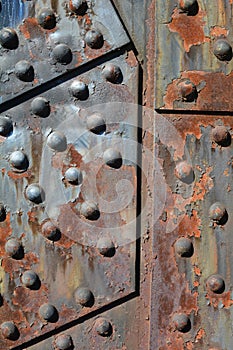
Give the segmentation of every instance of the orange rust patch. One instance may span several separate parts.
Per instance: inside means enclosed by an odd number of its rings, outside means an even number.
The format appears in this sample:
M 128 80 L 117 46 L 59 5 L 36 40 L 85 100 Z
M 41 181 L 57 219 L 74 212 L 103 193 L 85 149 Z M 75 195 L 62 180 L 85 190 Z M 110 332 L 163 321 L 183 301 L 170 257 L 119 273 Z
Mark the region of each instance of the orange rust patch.
M 192 342 L 187 342 L 187 345 L 186 343 L 187 350 L 192 350 L 194 345 L 193 344 Z
M 137 67 L 137 60 L 133 52 L 134 51 L 129 51 L 127 56 L 126 60 L 130 67 Z
M 184 48 L 186 52 L 189 52 L 191 46 L 195 45 L 199 45 L 205 42 L 209 42 L 211 40 L 205 36 L 204 32 L 204 28 L 203 28 L 205 23 L 203 19 L 206 14 L 204 11 L 200 11 L 196 16 L 188 16 L 184 13 L 180 13 L 178 9 L 176 8 L 173 13 L 171 23 L 168 24 L 169 31 L 178 33 L 184 42 Z
M 43 35 L 43 31 L 41 27 L 37 25 L 39 24 L 38 23 L 36 19 L 36 18 L 29 17 L 29 18 L 24 19 L 24 23 L 19 27 L 21 32 L 24 36 L 27 39 L 31 39 L 35 37 L 37 37 L 38 33 L 39 35 Z
M 6 217 L 5 221 L 0 224 L 0 251 L 1 257 L 4 253 L 5 255 L 5 251 L 4 247 L 8 237 L 11 235 L 12 231 L 12 229 L 10 223 L 10 213 L 8 213 Z
M 206 335 L 205 330 L 201 328 L 198 332 L 196 336 L 196 341 L 200 340 Z
M 210 302 L 210 304 L 217 308 L 220 302 L 223 304 L 223 307 L 228 308 L 232 306 L 233 305 L 233 301 L 231 298 L 231 292 L 229 291 L 222 294 L 217 294 L 210 291 L 209 291 L 207 296 L 206 297 Z
M 196 266 L 194 266 L 194 271 L 197 276 L 201 276 L 201 272 L 200 268 L 199 268 Z
M 30 178 L 31 176 L 31 172 L 28 171 L 28 172 L 19 173 L 11 171 L 8 171 L 7 175 L 11 178 L 15 180 L 25 178 Z
M 193 285 L 194 287 L 198 287 L 200 285 L 199 281 L 194 281 Z
M 228 176 L 229 176 L 229 169 L 228 168 L 224 170 L 226 171 L 223 172 L 223 175 Z
M 219 26 L 216 26 L 212 27 L 210 31 L 210 35 L 216 37 L 222 37 L 222 36 L 226 37 L 228 35 L 229 31 L 225 28 Z
M 207 169 L 205 174 L 203 174 L 199 182 L 196 182 L 194 189 L 193 197 L 192 198 L 192 202 L 195 202 L 199 200 L 203 200 L 206 194 L 214 187 L 214 183 L 212 178 L 209 175 L 213 169 L 212 168 L 212 167 L 207 168 Z

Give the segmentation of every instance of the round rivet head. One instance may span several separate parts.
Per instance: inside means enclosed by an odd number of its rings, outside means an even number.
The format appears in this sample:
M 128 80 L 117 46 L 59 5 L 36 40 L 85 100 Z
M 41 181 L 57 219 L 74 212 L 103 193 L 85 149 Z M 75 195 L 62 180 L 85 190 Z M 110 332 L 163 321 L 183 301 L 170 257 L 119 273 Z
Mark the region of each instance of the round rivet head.
M 219 60 L 224 61 L 230 61 L 232 58 L 232 48 L 230 44 L 229 44 L 227 40 L 223 39 L 219 39 L 215 42 L 214 47 L 214 54 Z
M 43 8 L 39 11 L 38 15 L 37 20 L 40 26 L 44 28 L 45 29 L 49 29 L 47 30 L 53 29 L 56 25 L 56 18 L 54 13 L 51 9 L 47 8 Z
M 210 219 L 217 223 L 218 224 L 222 225 L 225 224 L 228 218 L 228 216 L 227 211 L 225 207 L 222 203 L 218 202 L 217 202 L 212 205 L 211 206 L 209 210 L 209 215 Z
M 172 320 L 176 330 L 181 332 L 184 333 L 189 332 L 191 328 L 191 323 L 189 318 L 186 314 L 180 313 L 178 313 L 173 316 Z
M 108 237 L 102 237 L 98 240 L 97 245 L 97 249 L 98 249 L 100 254 L 106 257 L 111 257 L 115 255 L 115 246 L 111 239 Z
M 178 83 L 177 88 L 178 86 L 178 93 L 182 100 L 186 102 L 192 102 L 196 100 L 198 95 L 197 90 L 195 84 L 188 79 L 185 79 Z
M 9 136 L 12 132 L 13 130 L 13 126 L 12 122 L 8 117 L 0 116 L 0 135 L 4 137 L 5 137 Z
M 5 250 L 8 255 L 9 256 L 17 260 L 22 259 L 24 255 L 23 247 L 22 246 L 20 242 L 16 239 L 12 238 L 7 241 L 5 245 Z
M 106 126 L 105 121 L 101 115 L 97 113 L 95 113 L 87 117 L 86 121 L 87 127 L 90 131 L 96 134 L 101 134 L 105 132 L 106 130 Z
M 9 160 L 11 167 L 12 165 L 13 170 L 19 172 L 23 172 L 27 170 L 28 169 L 29 163 L 28 159 L 25 153 L 21 151 L 15 151 L 10 155 Z
M 102 73 L 103 77 L 108 81 L 115 84 L 120 83 L 122 82 L 123 76 L 120 67 L 115 65 L 111 63 L 107 63 L 103 68 Z
M 183 238 L 179 238 L 175 243 L 174 248 L 175 246 L 175 251 L 179 256 L 184 257 L 191 257 L 193 254 L 194 249 L 193 246 L 192 241 L 190 239 L 182 237 Z
M 78 15 L 84 15 L 88 8 L 86 0 L 70 0 L 69 3 L 70 10 L 77 14 Z
M 25 287 L 29 288 L 33 288 L 37 283 L 39 279 L 38 275 L 33 271 L 31 270 L 27 270 L 29 271 L 25 271 L 22 276 L 22 282 Z
M 39 307 L 39 313 L 40 317 L 46 321 L 51 322 L 56 322 L 58 319 L 58 313 L 56 309 L 52 304 L 46 303 Z
M 0 222 L 1 222 L 5 221 L 6 217 L 6 211 L 5 207 L 1 202 L 0 204 Z
M 70 48 L 65 44 L 59 44 L 54 48 L 52 53 L 55 60 L 59 63 L 60 63 L 64 65 L 69 64 L 72 60 L 72 52 Z
M 225 147 L 229 146 L 231 143 L 231 136 L 228 130 L 225 126 L 216 126 L 216 127 L 212 129 L 212 137 L 213 141 L 217 143 L 219 145 Z
M 47 145 L 53 150 L 59 152 L 63 152 L 66 150 L 67 146 L 67 140 L 64 134 L 58 131 L 55 131 L 50 134 L 49 135 L 47 139 Z
M 70 335 L 62 334 L 61 334 L 55 338 L 55 344 L 56 350 L 69 350 L 73 349 L 73 344 L 72 339 Z
M 19 336 L 19 332 L 14 322 L 8 321 L 10 322 L 5 322 L 1 324 L 1 330 L 2 336 L 6 339 L 13 340 L 17 340 Z
M 88 87 L 84 82 L 77 80 L 76 80 L 71 84 L 70 89 L 71 92 L 74 97 L 80 100 L 86 100 L 89 96 L 89 91 Z
M 11 28 L 2 28 L 4 29 L 0 30 L 0 43 L 2 47 L 11 50 L 13 50 L 17 48 L 19 44 L 18 36 L 15 30 Z
M 106 150 L 103 155 L 104 162 L 110 167 L 117 169 L 121 167 L 122 165 L 122 156 L 120 152 L 112 148 L 110 148 Z
M 95 220 L 99 219 L 100 215 L 99 209 L 97 204 L 91 201 L 86 201 L 81 204 L 80 213 L 83 216 L 87 219 L 90 220 Z
M 34 79 L 34 71 L 33 67 L 29 62 L 25 60 L 20 60 L 22 61 L 17 62 L 15 66 L 15 73 L 18 79 L 19 79 L 25 82 L 32 82 Z
M 37 184 L 32 184 L 28 186 L 26 190 L 26 195 L 27 199 L 36 204 L 39 204 L 43 202 L 45 198 L 45 195 L 43 189 Z
M 85 41 L 88 46 L 93 49 L 100 49 L 103 45 L 104 41 L 103 36 L 99 30 L 95 29 L 88 30 L 85 36 Z
M 175 174 L 178 179 L 187 184 L 191 184 L 194 180 L 194 175 L 193 168 L 186 162 L 181 162 L 179 163 L 178 163 L 175 169 Z
M 106 337 L 110 336 L 112 333 L 112 326 L 110 322 L 104 318 L 100 317 L 102 318 L 98 318 L 95 323 L 95 329 L 98 335 L 99 334 L 101 336 Z
M 80 305 L 89 307 L 93 306 L 94 302 L 94 297 L 92 291 L 87 288 L 78 288 L 75 292 L 75 296 L 74 294 L 75 300 Z
M 46 98 L 42 97 L 38 97 L 34 99 L 31 104 L 31 109 L 32 113 L 43 118 L 45 118 L 49 116 L 50 112 L 50 107 L 49 102 Z
M 51 221 L 47 221 L 42 224 L 42 233 L 47 239 L 52 241 L 56 241 L 60 240 L 61 236 L 61 233 L 58 227 L 54 225 Z
M 65 175 L 65 179 L 70 183 L 74 185 L 78 185 L 81 184 L 82 180 L 82 174 L 81 172 L 78 168 L 74 167 L 70 167 L 70 168 L 66 170 Z
M 197 0 L 180 0 L 179 2 L 179 6 L 181 10 L 188 13 L 189 14 L 195 15 L 198 11 L 198 4 Z
M 206 285 L 209 290 L 217 294 L 220 294 L 224 292 L 225 288 L 225 283 L 223 279 L 220 275 L 213 275 L 209 277 L 206 282 Z

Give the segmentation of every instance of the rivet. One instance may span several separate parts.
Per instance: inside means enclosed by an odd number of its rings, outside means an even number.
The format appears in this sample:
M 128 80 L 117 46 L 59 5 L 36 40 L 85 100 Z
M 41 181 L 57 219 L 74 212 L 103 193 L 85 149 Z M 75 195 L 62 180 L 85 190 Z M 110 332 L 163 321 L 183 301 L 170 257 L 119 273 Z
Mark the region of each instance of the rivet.
M 190 239 L 183 237 L 181 238 L 180 238 L 176 241 L 174 246 L 175 248 L 176 253 L 182 257 L 191 257 L 193 254 L 194 250 L 192 242 Z
M 15 151 L 10 155 L 9 159 L 10 165 L 14 168 L 12 169 L 18 172 L 23 172 L 27 170 L 29 165 L 29 162 L 27 157 L 25 153 L 21 151 Z
M 104 162 L 110 167 L 117 169 L 121 167 L 122 165 L 122 156 L 120 152 L 112 148 L 110 148 L 106 150 L 103 155 Z
M 79 304 L 83 306 L 89 307 L 93 306 L 94 302 L 94 297 L 92 291 L 87 288 L 78 288 L 75 292 L 74 298 L 75 296 L 75 301 Z
M 70 0 L 69 3 L 70 10 L 77 14 L 77 15 L 81 15 L 81 16 L 85 14 L 88 8 L 88 6 L 86 0 Z
M 29 62 L 25 60 L 20 60 L 22 61 L 17 62 L 15 66 L 15 73 L 18 79 L 19 79 L 25 82 L 30 82 L 34 80 L 34 71 L 33 67 Z
M 85 41 L 88 46 L 93 49 L 99 49 L 103 46 L 104 40 L 103 41 L 103 36 L 99 30 L 95 29 L 88 30 L 85 36 Z
M 1 324 L 1 330 L 2 336 L 6 339 L 13 340 L 17 340 L 19 336 L 19 332 L 14 322 L 9 321 Z
M 230 61 L 232 58 L 232 48 L 230 44 L 229 44 L 227 40 L 223 39 L 219 39 L 215 42 L 214 47 L 214 54 L 219 60 L 224 61 Z
M 49 322 L 57 322 L 58 318 L 58 313 L 56 309 L 52 304 L 46 303 L 39 307 L 39 313 L 40 317 Z
M 48 239 L 52 241 L 56 241 L 60 240 L 61 236 L 61 233 L 58 227 L 54 225 L 51 221 L 47 221 L 42 224 L 42 234 Z
M 183 333 L 186 333 L 190 331 L 191 327 L 191 323 L 189 318 L 186 314 L 180 313 L 176 314 L 175 314 L 172 319 L 174 325 L 176 329 L 177 330 Z
M 73 349 L 73 344 L 72 339 L 70 335 L 62 334 L 60 334 L 60 335 L 56 337 L 55 342 L 56 350 L 69 350 Z
M 212 137 L 213 141 L 222 146 L 225 147 L 229 146 L 231 143 L 231 136 L 228 130 L 225 126 L 216 126 L 216 127 L 212 129 Z
M 53 29 L 56 25 L 56 18 L 54 13 L 51 9 L 47 8 L 43 8 L 39 11 L 37 19 L 39 24 L 39 25 L 45 29 Z
M 217 275 L 213 275 L 209 276 L 206 282 L 206 285 L 208 289 L 217 294 L 220 294 L 224 292 L 225 288 L 225 283 L 222 277 L 221 276 L 216 274 Z
M 27 199 L 36 204 L 38 204 L 42 203 L 45 199 L 45 195 L 43 189 L 37 184 L 30 184 L 26 189 L 26 195 Z
M 19 240 L 12 238 L 8 240 L 5 245 L 5 250 L 8 255 L 13 258 L 17 260 L 22 259 L 24 256 L 24 251 L 22 246 Z
M 69 64 L 72 60 L 72 52 L 70 48 L 65 44 L 59 44 L 53 49 L 52 53 L 54 58 L 57 62 L 62 64 L 64 65 Z
M 192 102 L 196 100 L 198 96 L 197 91 L 195 84 L 188 79 L 183 79 L 185 80 L 180 81 L 177 86 L 178 88 L 178 93 L 182 100 L 186 102 Z
M 180 0 L 179 2 L 179 6 L 182 11 L 186 12 L 190 15 L 196 15 L 198 11 L 198 4 L 197 0 Z
M 66 150 L 67 146 L 67 140 L 64 134 L 58 131 L 55 131 L 50 134 L 49 135 L 47 139 L 47 144 L 50 148 L 54 150 L 54 151 L 63 152 Z
M 89 96 L 89 91 L 88 87 L 84 82 L 77 80 L 76 80 L 71 84 L 70 89 L 71 92 L 74 97 L 80 100 L 86 100 Z
M 97 319 L 95 323 L 95 329 L 98 335 L 99 334 L 101 336 L 106 337 L 110 336 L 112 333 L 112 326 L 110 322 L 104 318 L 101 317 Z
M 38 97 L 34 99 L 31 104 L 31 109 L 32 113 L 43 118 L 45 118 L 49 116 L 50 112 L 50 107 L 49 102 L 46 98 L 42 97 Z
M 102 73 L 103 77 L 108 81 L 112 83 L 121 83 L 123 78 L 123 76 L 120 67 L 115 65 L 111 63 L 107 63 L 103 68 Z
M 102 237 L 98 240 L 97 245 L 97 249 L 98 249 L 100 254 L 106 257 L 111 257 L 115 255 L 115 246 L 111 239 L 108 237 Z
M 1 202 L 0 204 L 0 222 L 1 222 L 5 221 L 6 217 L 6 211 L 5 207 Z
M 87 219 L 90 220 L 95 220 L 99 219 L 100 215 L 99 209 L 97 204 L 91 201 L 86 201 L 81 204 L 80 213 L 82 215 Z
M 194 180 L 194 174 L 193 169 L 186 161 L 178 163 L 175 169 L 175 174 L 178 179 L 187 184 L 191 184 Z
M 82 173 L 78 168 L 74 167 L 70 167 L 70 168 L 66 170 L 65 175 L 65 179 L 70 183 L 74 185 L 80 185 L 82 181 Z
M 0 30 L 0 43 L 2 47 L 7 49 L 14 50 L 18 47 L 19 43 L 18 36 L 15 30 L 11 28 L 2 28 L 4 29 Z
M 29 271 L 25 271 L 22 276 L 22 282 L 25 287 L 33 289 L 38 283 L 39 282 L 39 278 L 37 274 L 33 271 L 31 270 L 27 270 Z
M 226 223 L 228 218 L 228 214 L 226 209 L 224 205 L 222 203 L 218 202 L 217 202 L 212 205 L 211 206 L 209 210 L 209 216 L 211 220 L 212 220 L 218 224 L 222 225 Z
M 96 134 L 101 134 L 105 132 L 106 130 L 106 126 L 104 118 L 99 113 L 95 113 L 87 117 L 86 121 L 87 125 L 87 128 L 92 132 Z
M 5 137 L 9 136 L 12 132 L 13 130 L 13 126 L 12 122 L 8 117 L 0 116 L 0 135 Z

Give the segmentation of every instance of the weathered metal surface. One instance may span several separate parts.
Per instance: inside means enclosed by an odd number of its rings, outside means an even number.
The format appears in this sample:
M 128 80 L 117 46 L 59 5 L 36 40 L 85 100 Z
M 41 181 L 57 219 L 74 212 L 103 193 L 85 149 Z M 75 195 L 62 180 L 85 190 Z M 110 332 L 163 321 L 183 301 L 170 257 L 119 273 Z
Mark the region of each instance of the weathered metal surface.
M 172 1 L 166 2 L 157 0 L 156 3 L 156 68 L 156 93 L 155 104 L 156 108 L 175 109 L 193 109 L 219 111 L 227 111 L 232 109 L 232 100 L 230 96 L 230 92 L 232 84 L 232 37 L 232 1 L 228 0 L 220 1 L 214 0 L 210 2 L 203 0 L 196 1 L 196 10 L 189 11 L 182 6 L 182 3 L 191 3 L 186 1 Z M 187 99 L 188 90 L 181 92 L 178 85 L 187 80 L 196 86 L 197 94 Z

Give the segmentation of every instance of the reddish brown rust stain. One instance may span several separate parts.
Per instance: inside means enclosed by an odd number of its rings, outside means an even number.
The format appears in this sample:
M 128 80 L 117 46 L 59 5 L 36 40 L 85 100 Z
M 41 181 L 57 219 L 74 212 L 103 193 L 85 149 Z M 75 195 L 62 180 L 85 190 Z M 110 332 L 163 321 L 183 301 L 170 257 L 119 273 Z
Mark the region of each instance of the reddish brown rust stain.
M 1 256 L 5 255 L 5 244 L 7 240 L 8 236 L 9 238 L 12 233 L 12 230 L 10 222 L 10 213 L 7 213 L 7 215 L 5 221 L 0 223 L 0 254 Z
M 20 30 L 26 39 L 31 39 L 38 38 L 38 36 L 44 35 L 43 33 L 43 29 L 39 26 L 37 21 L 36 18 L 32 18 L 30 17 L 25 19 L 22 25 L 19 26 Z
M 84 51 L 86 58 L 90 59 L 94 59 L 98 57 L 103 55 L 111 49 L 111 45 L 106 41 L 104 41 L 104 44 L 102 48 L 98 49 L 93 49 L 86 45 L 84 49 Z
M 196 336 L 196 341 L 201 340 L 206 334 L 205 330 L 201 328 L 201 330 L 200 328 Z
M 210 35 L 214 37 L 226 37 L 228 34 L 229 32 L 230 31 L 225 28 L 219 26 L 215 26 L 211 28 L 210 31 Z
M 182 78 L 189 78 L 197 87 L 200 83 L 204 83 L 205 85 L 198 94 L 198 98 L 194 106 L 187 103 L 187 108 L 205 110 L 229 110 L 233 109 L 233 102 L 231 94 L 232 87 L 233 81 L 233 71 L 228 75 L 219 72 L 215 73 L 212 73 L 200 71 L 190 71 L 188 72 L 182 72 L 180 79 L 176 79 L 172 81 L 172 83 L 167 86 L 167 90 L 166 94 L 164 98 L 164 108 L 172 109 L 177 107 L 173 104 L 180 99 L 177 86 L 179 82 Z M 224 89 L 221 87 L 224 86 Z
M 210 304 L 211 305 L 216 308 L 218 309 L 220 301 L 222 303 L 224 308 L 229 308 L 233 305 L 233 301 L 231 297 L 231 291 L 226 292 L 222 294 L 217 294 L 213 292 L 209 291 L 206 297 L 209 300 Z
M 205 21 L 202 19 L 206 16 L 206 12 L 200 10 L 196 16 L 188 16 L 184 13 L 180 13 L 180 11 L 176 8 L 173 13 L 171 23 L 168 24 L 168 27 L 171 32 L 176 32 L 180 35 L 184 42 L 184 48 L 186 52 L 190 52 L 189 51 L 192 45 L 198 45 L 207 42 L 211 40 L 204 35 L 204 29 Z
M 8 171 L 7 175 L 11 178 L 15 180 L 25 178 L 31 178 L 32 174 L 31 175 L 31 171 L 23 172 L 24 173 L 19 173 L 12 171 Z
M 138 63 L 133 51 L 129 51 L 127 55 L 126 61 L 130 67 L 135 68 L 133 67 L 137 67 Z
M 192 198 L 192 202 L 194 203 L 197 201 L 204 200 L 205 197 L 207 193 L 211 192 L 210 191 L 214 186 L 214 182 L 212 178 L 211 179 L 210 174 L 213 170 L 213 168 L 212 167 L 208 167 L 205 171 L 205 172 L 200 178 L 199 182 L 196 182 L 194 188 L 194 190 Z

